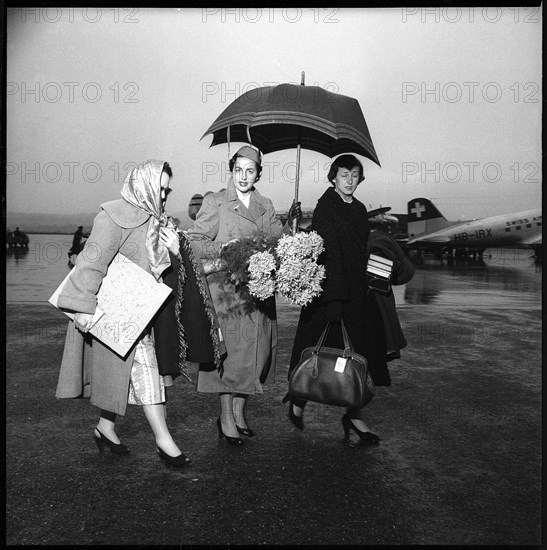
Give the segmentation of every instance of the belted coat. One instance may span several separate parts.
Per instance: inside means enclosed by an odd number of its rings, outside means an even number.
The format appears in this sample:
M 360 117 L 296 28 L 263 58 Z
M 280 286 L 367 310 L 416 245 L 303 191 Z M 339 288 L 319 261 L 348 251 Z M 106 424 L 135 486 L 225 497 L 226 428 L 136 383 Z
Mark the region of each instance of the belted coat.
M 198 378 L 198 392 L 228 392 L 248 394 L 262 393 L 261 382 L 268 382 L 274 379 L 277 350 L 277 324 L 275 302 L 272 297 L 267 308 L 245 312 L 240 295 L 213 275 L 207 275 L 207 280 L 226 347 L 227 353 L 220 371 L 201 366 Z M 218 259 L 221 246 L 231 240 L 244 237 L 259 232 L 278 237 L 290 228 L 284 228 L 276 216 L 272 201 L 259 193 L 256 189 L 252 189 L 248 209 L 239 198 L 232 178 L 224 190 L 205 196 L 193 228 L 187 232 L 197 257 L 204 259 Z

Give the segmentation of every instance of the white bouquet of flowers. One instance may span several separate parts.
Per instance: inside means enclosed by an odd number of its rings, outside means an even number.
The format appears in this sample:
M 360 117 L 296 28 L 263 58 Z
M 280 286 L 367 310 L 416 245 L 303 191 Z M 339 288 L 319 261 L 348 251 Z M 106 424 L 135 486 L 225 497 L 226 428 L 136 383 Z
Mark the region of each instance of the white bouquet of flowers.
M 276 275 L 276 283 L 277 291 L 292 303 L 302 306 L 306 305 L 322 292 L 321 283 L 325 276 L 325 268 L 317 263 L 317 259 L 324 249 L 323 240 L 316 231 L 306 233 L 302 232 L 292 236 L 287 235 L 280 238 L 276 248 L 279 264 Z
M 317 232 L 313 231 L 308 233 L 299 233 L 293 236 L 287 235 L 281 237 L 275 248 L 267 251 L 254 253 L 248 260 L 249 281 L 248 285 L 250 294 L 257 299 L 265 299 L 271 296 L 277 291 L 292 303 L 302 306 L 306 305 L 322 292 L 321 283 L 325 276 L 325 268 L 317 263 L 317 259 L 324 249 L 322 239 Z

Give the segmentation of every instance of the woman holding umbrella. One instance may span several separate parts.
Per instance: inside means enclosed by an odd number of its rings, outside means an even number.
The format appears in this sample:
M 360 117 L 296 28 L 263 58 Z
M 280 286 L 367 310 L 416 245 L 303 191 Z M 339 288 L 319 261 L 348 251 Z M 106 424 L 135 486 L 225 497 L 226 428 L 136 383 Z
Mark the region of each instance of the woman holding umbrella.
M 311 228 L 323 238 L 325 250 L 321 257 L 326 271 L 322 294 L 302 309 L 294 342 L 288 377 L 299 362 L 302 352 L 306 347 L 315 346 L 328 321 L 339 323 L 342 318 L 355 351 L 366 358 L 375 385 L 388 387 L 391 383 L 386 361 L 386 339 L 381 316 L 375 301 L 367 290 L 366 271 L 369 227 L 366 207 L 353 196 L 358 186 L 365 178 L 361 162 L 354 155 L 342 155 L 333 162 L 327 177 L 331 185 L 320 198 L 314 211 Z M 350 430 L 354 430 L 364 443 L 376 443 L 381 439 L 366 426 L 363 409 L 348 409 L 341 422 L 347 438 Z M 298 429 L 303 430 L 303 410 L 307 401 L 291 399 L 288 394 L 283 401 L 290 400 L 289 419 Z M 323 345 L 336 348 L 344 348 L 341 329 L 333 327 Z
M 255 434 L 247 425 L 243 412 L 248 396 L 262 393 L 261 383 L 272 380 L 274 375 L 277 340 L 277 329 L 274 297 L 250 312 L 242 307 L 233 307 L 234 303 L 242 305 L 242 297 L 238 294 L 227 297 L 222 284 L 211 274 L 207 279 L 225 343 L 227 352 L 220 369 L 209 369 L 202 364 L 199 372 L 197 390 L 201 392 L 219 394 L 221 411 L 217 423 L 219 438 L 225 437 L 228 443 L 239 446 L 243 443 L 239 434 L 251 437 Z M 255 185 L 259 180 L 262 168 L 262 155 L 256 148 L 245 146 L 238 150 L 229 163 L 231 177 L 225 190 L 210 194 L 205 197 L 192 229 L 188 231 L 188 238 L 193 241 L 195 253 L 203 259 L 218 259 L 221 248 L 229 242 L 259 232 L 279 238 L 283 232 L 289 232 L 292 221 L 301 217 L 300 203 L 292 203 L 285 228 L 278 219 L 271 200 L 263 196 L 256 190 Z

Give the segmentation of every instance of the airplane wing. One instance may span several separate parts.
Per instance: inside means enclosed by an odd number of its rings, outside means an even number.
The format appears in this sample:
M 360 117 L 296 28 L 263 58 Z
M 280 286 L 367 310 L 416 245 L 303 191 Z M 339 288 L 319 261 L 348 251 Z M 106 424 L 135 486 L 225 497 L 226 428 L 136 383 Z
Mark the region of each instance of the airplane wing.
M 523 240 L 522 244 L 527 245 L 542 245 L 542 235 L 537 235 L 537 236 L 527 239 Z
M 408 244 L 420 243 L 429 244 L 442 244 L 451 242 L 449 236 L 425 236 L 423 237 L 419 237 L 409 240 Z

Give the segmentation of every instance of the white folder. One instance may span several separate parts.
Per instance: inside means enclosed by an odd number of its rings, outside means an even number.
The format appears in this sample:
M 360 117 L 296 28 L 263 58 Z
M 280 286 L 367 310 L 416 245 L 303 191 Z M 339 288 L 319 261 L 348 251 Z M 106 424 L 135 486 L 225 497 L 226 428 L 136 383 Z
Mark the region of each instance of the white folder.
M 138 339 L 144 330 L 171 292 L 171 288 L 163 283 L 158 283 L 153 276 L 119 252 L 112 261 L 97 293 L 97 309 L 94 315 L 94 324 L 89 332 L 121 357 L 125 356 Z M 48 301 L 57 307 L 58 297 L 73 272 L 71 271 Z M 74 313 L 61 309 L 69 318 L 74 319 Z

